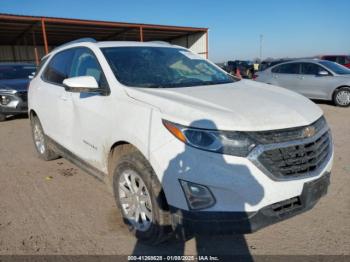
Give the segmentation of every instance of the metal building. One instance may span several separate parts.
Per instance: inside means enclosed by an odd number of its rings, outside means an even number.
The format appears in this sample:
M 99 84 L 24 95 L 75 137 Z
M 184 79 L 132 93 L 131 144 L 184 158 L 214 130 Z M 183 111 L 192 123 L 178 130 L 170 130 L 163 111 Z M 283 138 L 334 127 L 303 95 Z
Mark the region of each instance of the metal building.
M 79 38 L 88 37 L 94 38 L 99 41 L 119 40 L 134 41 L 165 41 L 189 48 L 193 52 L 208 58 L 208 28 L 183 27 L 148 24 L 127 23 L 63 18 L 46 17 L 5 14 L 0 14 L 0 62 L 9 61 L 31 61 L 38 63 L 41 57 L 45 55 L 56 46 Z

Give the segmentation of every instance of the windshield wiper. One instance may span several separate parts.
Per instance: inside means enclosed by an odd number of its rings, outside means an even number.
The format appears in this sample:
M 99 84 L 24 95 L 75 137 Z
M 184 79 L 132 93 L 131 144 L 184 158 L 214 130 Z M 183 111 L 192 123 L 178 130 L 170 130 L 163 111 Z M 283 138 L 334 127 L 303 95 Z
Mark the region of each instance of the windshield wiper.
M 165 86 L 158 84 L 148 84 L 150 85 L 145 85 L 139 87 L 148 88 L 165 88 Z

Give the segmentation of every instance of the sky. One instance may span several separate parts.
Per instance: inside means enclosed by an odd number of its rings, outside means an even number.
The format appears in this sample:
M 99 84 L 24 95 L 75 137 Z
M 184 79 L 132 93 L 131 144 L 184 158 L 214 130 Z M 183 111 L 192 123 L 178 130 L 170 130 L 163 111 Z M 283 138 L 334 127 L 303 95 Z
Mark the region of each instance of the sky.
M 259 57 L 260 35 L 263 35 L 262 46 L 262 58 L 298 57 L 313 56 L 321 54 L 350 54 L 350 0 L 252 0 L 248 1 L 240 0 L 211 0 L 125 0 L 52 0 L 0 0 L 0 13 L 4 13 L 72 18 L 102 20 L 124 22 L 144 23 L 185 26 L 209 27 L 209 59 L 215 62 L 221 62 L 237 59 L 253 59 Z

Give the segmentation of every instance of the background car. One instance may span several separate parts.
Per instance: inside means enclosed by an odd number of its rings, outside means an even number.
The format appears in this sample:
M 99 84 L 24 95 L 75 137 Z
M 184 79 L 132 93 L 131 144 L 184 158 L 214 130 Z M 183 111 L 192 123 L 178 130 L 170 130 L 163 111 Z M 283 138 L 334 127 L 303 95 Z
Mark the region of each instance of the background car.
M 6 120 L 6 115 L 15 115 L 20 114 L 27 113 L 27 89 L 30 81 L 30 77 L 35 73 L 36 68 L 34 64 L 22 63 L 0 63 L 0 121 Z
M 350 68 L 350 55 L 324 55 L 320 57 L 321 59 L 326 60 L 332 61 L 340 64 L 348 68 Z
M 256 81 L 257 81 L 279 86 L 286 88 L 304 95 L 309 98 L 313 99 L 332 100 L 336 105 L 345 107 L 350 105 L 350 69 L 336 63 L 327 60 L 311 59 L 302 59 L 279 64 L 257 73 Z
M 225 65 L 224 64 L 223 69 L 229 73 L 234 74 L 236 74 L 236 70 L 239 69 L 242 77 L 245 78 L 251 79 L 253 75 L 254 68 L 253 67 L 253 63 L 249 61 L 236 60 L 234 61 L 227 61 Z

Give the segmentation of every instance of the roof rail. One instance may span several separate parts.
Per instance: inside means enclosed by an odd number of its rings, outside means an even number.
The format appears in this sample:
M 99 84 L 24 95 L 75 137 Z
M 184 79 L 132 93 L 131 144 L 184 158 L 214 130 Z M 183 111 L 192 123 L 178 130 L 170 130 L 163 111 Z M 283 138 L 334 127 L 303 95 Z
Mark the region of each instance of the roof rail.
M 52 51 L 57 50 L 59 48 L 61 48 L 68 45 L 78 43 L 86 42 L 97 43 L 97 41 L 93 38 L 82 38 L 78 39 L 65 43 L 54 48 Z
M 153 43 L 165 45 L 173 45 L 171 43 L 164 41 L 159 41 L 155 40 L 157 41 L 150 41 L 148 42 Z

